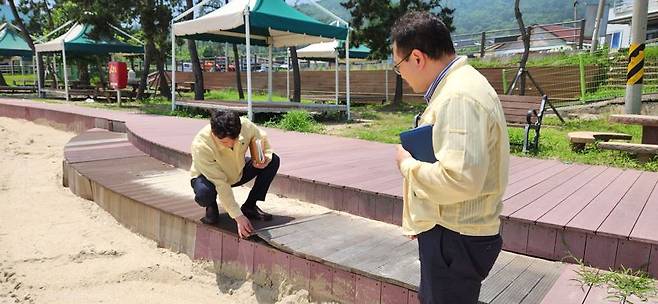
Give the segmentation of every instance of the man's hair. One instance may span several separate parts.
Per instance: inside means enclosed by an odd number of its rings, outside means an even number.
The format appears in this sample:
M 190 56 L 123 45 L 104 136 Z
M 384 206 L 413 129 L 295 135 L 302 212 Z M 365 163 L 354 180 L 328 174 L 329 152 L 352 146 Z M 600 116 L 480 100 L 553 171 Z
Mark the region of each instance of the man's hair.
M 211 115 L 210 122 L 212 132 L 216 137 L 221 139 L 227 137 L 233 139 L 238 139 L 241 129 L 241 125 L 240 118 L 235 112 L 231 111 L 213 111 Z
M 442 56 L 455 54 L 454 46 L 451 38 L 449 29 L 446 26 L 437 16 L 428 12 L 412 11 L 407 13 L 397 20 L 393 26 L 391 37 L 397 48 L 398 55 L 405 56 L 415 48 L 426 54 L 433 59 L 440 59 Z

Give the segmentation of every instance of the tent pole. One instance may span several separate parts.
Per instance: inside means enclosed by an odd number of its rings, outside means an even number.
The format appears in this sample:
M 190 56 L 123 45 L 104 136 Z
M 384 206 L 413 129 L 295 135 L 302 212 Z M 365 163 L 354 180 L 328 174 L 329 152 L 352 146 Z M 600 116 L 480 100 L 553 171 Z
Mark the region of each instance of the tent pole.
M 388 79 L 389 64 L 387 59 L 385 65 L 384 63 L 385 81 L 385 102 L 388 103 L 389 86 Z
M 252 95 L 252 89 L 251 68 L 251 64 L 250 35 L 250 31 L 249 10 L 249 6 L 247 5 L 244 10 L 245 27 L 246 41 L 246 49 L 247 71 L 247 90 L 248 112 L 248 119 L 253 121 Z
M 268 64 L 269 62 L 268 71 L 268 99 L 271 103 L 272 99 L 273 85 L 272 86 L 273 70 L 273 56 L 272 51 L 273 48 L 271 43 L 270 42 L 268 49 L 268 53 L 269 59 Z
M 347 115 L 347 121 L 351 120 L 350 105 L 351 105 L 350 82 L 350 57 L 349 52 L 350 46 L 349 48 L 350 42 L 349 44 L 350 36 L 350 31 L 349 27 L 348 27 L 345 50 L 346 54 L 345 53 L 346 63 L 346 93 Z
M 23 62 L 23 58 L 21 55 L 20 60 L 21 76 L 21 80 L 23 81 L 23 85 L 25 85 L 24 67 Z
M 176 88 L 176 79 L 175 75 L 176 71 L 175 42 L 175 34 L 173 28 L 173 22 L 172 20 L 171 27 L 171 40 L 172 54 L 172 58 L 171 87 L 171 111 L 174 111 L 176 108 L 175 98 Z
M 339 103 L 339 56 L 338 52 L 336 52 L 335 63 L 335 104 L 338 105 Z
M 290 50 L 291 49 L 287 48 L 286 62 L 287 70 L 286 76 L 287 90 L 287 100 L 290 101 Z
M 33 65 L 33 71 L 34 73 L 34 68 L 36 65 L 37 79 L 37 91 L 38 97 L 41 97 L 41 86 L 42 80 L 40 76 L 40 68 L 38 64 L 39 53 L 35 51 L 35 55 Z
M 64 85 L 66 97 L 66 101 L 68 101 L 70 100 L 69 93 L 68 74 L 66 68 L 67 68 L 66 57 L 65 47 L 62 48 L 63 62 L 63 71 L 65 83 Z

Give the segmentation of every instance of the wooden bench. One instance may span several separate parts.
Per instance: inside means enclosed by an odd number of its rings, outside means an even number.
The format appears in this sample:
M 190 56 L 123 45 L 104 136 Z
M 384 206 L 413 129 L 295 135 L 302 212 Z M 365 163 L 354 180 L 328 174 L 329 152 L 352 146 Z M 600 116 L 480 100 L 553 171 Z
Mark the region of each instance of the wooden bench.
M 30 93 L 35 93 L 36 91 L 36 87 L 30 86 L 0 86 L 0 93 L 9 94 L 13 94 L 17 93 L 21 94 Z
M 613 150 L 623 151 L 636 154 L 640 162 L 645 162 L 650 161 L 652 157 L 658 153 L 658 145 L 650 144 L 627 143 L 621 142 L 600 142 L 597 146 L 602 149 L 606 149 Z
M 499 95 L 499 97 L 508 126 L 524 128 L 523 152 L 526 153 L 531 150 L 535 152 L 539 149 L 539 143 L 540 131 L 546 106 L 549 102 L 547 96 L 529 96 L 507 95 Z M 534 132 L 534 138 L 530 139 L 530 132 Z M 554 111 L 557 115 L 557 111 L 554 108 Z
M 621 133 L 599 132 L 585 131 L 579 131 L 575 132 L 571 132 L 567 134 L 569 140 L 573 151 L 581 151 L 585 148 L 586 144 L 592 144 L 598 141 L 601 142 L 607 142 L 611 140 L 625 140 L 627 141 L 632 139 L 632 135 Z

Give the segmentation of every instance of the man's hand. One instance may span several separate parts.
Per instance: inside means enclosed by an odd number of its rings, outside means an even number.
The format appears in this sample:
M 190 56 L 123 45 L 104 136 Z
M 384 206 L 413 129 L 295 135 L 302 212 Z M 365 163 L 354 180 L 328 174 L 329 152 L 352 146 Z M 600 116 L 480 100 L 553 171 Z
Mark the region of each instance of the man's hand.
M 267 157 L 266 156 L 264 162 L 260 163 L 259 163 L 254 160 L 252 160 L 252 166 L 258 169 L 263 169 L 267 167 L 267 166 L 271 161 L 271 159 Z
M 400 164 L 405 160 L 412 157 L 410 153 L 404 149 L 401 145 L 397 145 L 396 161 L 397 163 L 398 168 L 400 168 Z
M 237 227 L 238 233 L 241 238 L 245 238 L 250 236 L 254 229 L 253 228 L 249 220 L 243 215 L 242 215 L 238 217 L 234 220 L 237 222 Z

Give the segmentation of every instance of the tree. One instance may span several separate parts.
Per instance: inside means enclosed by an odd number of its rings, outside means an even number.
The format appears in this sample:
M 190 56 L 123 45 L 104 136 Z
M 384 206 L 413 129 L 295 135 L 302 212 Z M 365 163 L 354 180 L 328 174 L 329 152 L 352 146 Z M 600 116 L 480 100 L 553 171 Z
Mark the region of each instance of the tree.
M 521 71 L 525 71 L 525 67 L 529 56 L 530 42 L 530 34 L 529 29 L 526 30 L 520 10 L 519 5 L 520 0 L 515 0 L 514 9 L 515 15 L 519 28 L 521 34 L 524 47 L 524 52 L 522 56 L 521 60 L 519 64 L 519 68 Z M 520 82 L 520 95 L 525 95 L 526 79 L 526 74 L 523 72 L 519 80 Z M 508 95 L 512 92 L 507 92 Z
M 0 3 L 5 4 L 5 2 L 9 4 L 12 14 L 17 25 L 21 29 L 21 33 L 34 53 L 35 48 L 34 47 L 34 43 L 22 20 L 19 15 L 18 11 L 13 0 L 8 0 L 6 1 L 0 1 Z M 7 84 L 5 78 L 0 70 L 0 85 L 6 86 Z M 39 58 L 39 65 L 42 66 L 41 58 Z
M 301 102 L 301 80 L 299 66 L 299 62 L 297 54 L 297 50 L 295 46 L 291 46 L 290 49 L 290 53 L 293 71 L 293 95 L 292 102 Z
M 241 74 L 240 59 L 237 44 L 234 43 L 232 44 L 234 56 L 234 62 L 236 74 L 236 78 L 237 90 L 239 95 L 239 99 L 242 100 L 244 99 L 244 94 L 241 81 L 241 77 L 240 72 Z M 226 60 L 227 68 L 227 72 L 228 70 L 228 57 Z
M 454 10 L 447 7 L 441 4 L 442 0 L 431 0 L 427 1 L 419 0 L 404 0 L 400 1 L 392 0 L 347 0 L 340 4 L 349 11 L 352 17 L 352 26 L 354 31 L 351 35 L 350 43 L 358 46 L 362 43 L 366 44 L 371 50 L 370 58 L 380 60 L 387 59 L 391 52 L 390 30 L 395 22 L 397 20 L 408 11 L 431 11 L 441 19 L 451 32 L 454 31 L 453 22 L 453 16 Z M 396 93 L 393 102 L 394 105 L 399 105 L 402 100 L 402 80 L 401 76 L 397 75 L 396 82 Z
M 166 75 L 165 70 L 165 63 L 168 47 L 169 25 L 172 18 L 172 6 L 164 4 L 162 0 L 145 0 L 136 2 L 136 7 L 146 43 L 145 50 L 144 70 L 140 80 L 140 84 L 137 95 L 139 99 L 143 99 L 150 67 L 151 61 L 155 61 L 159 82 L 160 95 L 166 98 L 171 97 Z
M 187 43 L 190 54 L 193 73 L 195 78 L 195 100 L 203 100 L 205 91 L 204 86 L 203 72 L 202 72 L 197 50 L 195 41 L 191 39 L 187 39 Z M 192 8 L 194 5 L 192 0 L 186 0 L 187 8 Z M 185 18 L 188 20 L 192 20 L 195 14 L 191 13 Z

